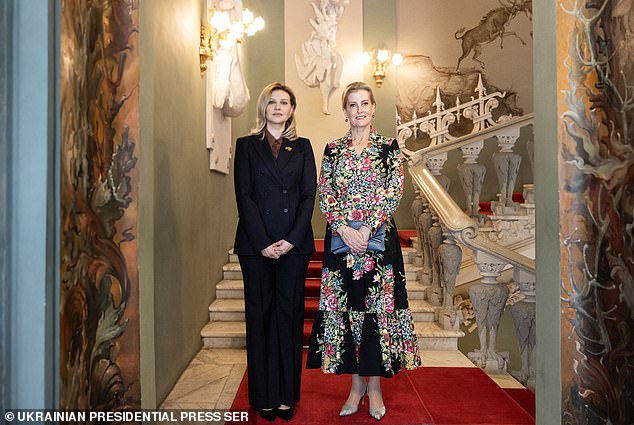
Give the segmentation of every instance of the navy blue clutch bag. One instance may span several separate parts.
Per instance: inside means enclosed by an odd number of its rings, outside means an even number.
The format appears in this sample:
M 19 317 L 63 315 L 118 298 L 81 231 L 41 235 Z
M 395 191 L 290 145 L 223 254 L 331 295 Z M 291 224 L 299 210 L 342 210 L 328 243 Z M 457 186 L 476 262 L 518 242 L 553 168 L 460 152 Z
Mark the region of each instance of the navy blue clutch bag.
M 373 235 L 372 234 L 368 242 L 368 251 L 372 251 L 381 252 L 385 251 L 385 231 L 386 225 L 384 222 Z M 331 245 L 330 249 L 333 254 L 349 253 L 349 247 L 345 244 L 340 236 L 336 232 L 332 232 Z M 362 221 L 349 221 L 347 225 L 357 230 L 364 224 Z

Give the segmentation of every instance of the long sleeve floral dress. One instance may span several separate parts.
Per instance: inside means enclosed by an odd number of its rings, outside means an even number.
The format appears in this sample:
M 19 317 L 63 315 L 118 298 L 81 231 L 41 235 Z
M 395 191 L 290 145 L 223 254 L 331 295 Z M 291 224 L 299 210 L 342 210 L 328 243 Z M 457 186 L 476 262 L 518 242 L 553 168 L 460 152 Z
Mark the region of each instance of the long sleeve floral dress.
M 353 147 L 350 133 L 326 146 L 323 158 L 319 183 L 320 207 L 327 221 L 319 309 L 313 325 L 307 361 L 307 368 L 320 368 L 325 373 L 350 373 L 365 376 L 379 376 L 390 377 L 402 368 L 413 369 L 421 365 L 411 312 L 408 305 L 403 260 L 396 228 L 392 216 L 399 204 L 403 189 L 404 176 L 400 162 L 400 153 L 397 142 L 371 131 L 369 144 L 359 155 Z M 374 231 L 386 222 L 385 251 L 360 254 L 333 254 L 330 250 L 331 233 L 349 221 L 361 220 Z

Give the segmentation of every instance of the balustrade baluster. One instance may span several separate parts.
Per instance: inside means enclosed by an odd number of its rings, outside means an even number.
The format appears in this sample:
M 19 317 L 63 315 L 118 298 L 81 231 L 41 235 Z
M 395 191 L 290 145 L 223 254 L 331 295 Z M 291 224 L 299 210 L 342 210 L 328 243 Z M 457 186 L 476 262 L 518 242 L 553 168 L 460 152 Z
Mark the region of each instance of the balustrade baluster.
M 522 362 L 522 370 L 511 372 L 514 377 L 524 385 L 531 388 L 535 388 L 535 354 L 534 350 L 536 342 L 536 298 L 535 287 L 536 289 L 535 275 L 521 269 L 517 268 L 514 271 L 514 279 L 520 290 L 520 295 L 522 299 L 511 307 L 511 312 L 518 339 L 518 343 Z
M 439 249 L 442 244 L 442 230 L 439 223 L 439 219 L 432 210 L 432 226 L 428 233 L 430 244 L 431 255 L 432 277 L 431 287 L 428 290 L 427 296 L 431 304 L 437 306 L 442 305 L 443 298 L 440 277 L 440 266 Z
M 421 243 L 423 259 L 423 266 L 420 278 L 421 284 L 430 284 L 431 282 L 432 269 L 431 256 L 431 244 L 429 236 L 429 232 L 432 226 L 432 213 L 426 198 L 422 195 L 423 205 L 423 211 L 419 218 L 420 233 L 422 238 Z
M 440 313 L 440 323 L 443 328 L 449 330 L 459 330 L 460 321 L 454 304 L 453 297 L 456 281 L 462 261 L 462 252 L 461 248 L 457 246 L 455 241 L 449 233 L 444 233 L 444 238 L 443 243 L 439 248 L 439 255 L 441 266 L 441 279 L 443 291 L 443 307 Z
M 471 217 L 478 218 L 480 195 L 486 173 L 486 166 L 477 163 L 478 156 L 484 145 L 484 140 L 480 140 L 467 146 L 460 148 L 463 154 L 464 162 L 457 167 L 460 179 L 466 199 L 466 213 Z
M 422 258 L 423 254 L 423 250 L 422 246 L 423 242 L 423 237 L 421 233 L 420 218 L 423 212 L 424 207 L 423 202 L 421 196 L 420 190 L 415 185 L 415 190 L 416 196 L 412 204 L 412 212 L 414 216 L 414 222 L 418 240 L 416 247 L 416 256 Z
M 475 260 L 482 278 L 480 282 L 468 290 L 473 307 L 477 322 L 480 345 L 480 349 L 468 354 L 469 359 L 481 367 L 492 371 L 505 372 L 508 361 L 508 352 L 501 353 L 496 350 L 496 344 L 497 332 L 508 295 L 508 291 L 506 286 L 497 282 L 497 278 L 507 264 L 488 254 L 478 251 L 475 256 Z
M 448 177 L 442 174 L 443 167 L 447 159 L 447 152 L 430 158 L 429 159 L 427 164 L 429 169 L 446 191 L 448 192 L 451 181 Z
M 500 151 L 494 154 L 492 159 L 495 165 L 496 174 L 499 182 L 501 198 L 499 203 L 494 203 L 492 210 L 498 215 L 516 214 L 519 207 L 513 202 L 512 197 L 520 166 L 522 160 L 521 155 L 513 153 L 513 147 L 520 134 L 520 128 L 512 128 L 506 131 L 496 134 Z

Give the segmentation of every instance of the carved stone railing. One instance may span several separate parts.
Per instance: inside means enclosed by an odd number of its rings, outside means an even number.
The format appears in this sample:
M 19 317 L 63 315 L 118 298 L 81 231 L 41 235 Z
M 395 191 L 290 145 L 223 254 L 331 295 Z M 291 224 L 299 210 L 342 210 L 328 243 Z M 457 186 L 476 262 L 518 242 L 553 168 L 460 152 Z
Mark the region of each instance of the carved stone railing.
M 422 281 L 429 284 L 428 298 L 432 304 L 439 306 L 439 321 L 445 327 L 456 328 L 458 313 L 453 303 L 453 293 L 462 258 L 462 247 L 470 250 L 482 280 L 468 290 L 476 317 L 480 341 L 480 349 L 468 354 L 469 358 L 481 367 L 498 371 L 506 370 L 508 354 L 496 352 L 496 335 L 502 313 L 509 297 L 507 286 L 499 283 L 497 279 L 505 268 L 513 267 L 518 293 L 513 294 L 513 316 L 517 329 L 522 357 L 522 370 L 515 374 L 524 384 L 531 385 L 534 380 L 532 350 L 534 346 L 535 290 L 535 261 L 499 243 L 501 229 L 505 230 L 504 226 L 490 227 L 481 232 L 484 221 L 477 218 L 477 207 L 472 207 L 470 217 L 451 197 L 435 169 L 438 157 L 445 158 L 448 152 L 467 149 L 475 143 L 482 145 L 486 141 L 496 137 L 503 153 L 519 136 L 519 128 L 532 124 L 533 114 L 510 119 L 475 133 L 431 146 L 410 154 L 408 162 L 410 173 L 419 197 L 412 209 L 420 212 L 416 219 L 423 269 Z M 529 216 L 526 222 L 530 223 L 534 204 L 527 203 L 523 212 L 510 203 L 514 182 L 512 180 L 506 199 L 501 196 L 498 205 L 494 207 L 493 219 L 503 221 L 510 217 L 513 222 Z M 532 200 L 531 186 L 525 194 L 526 199 Z

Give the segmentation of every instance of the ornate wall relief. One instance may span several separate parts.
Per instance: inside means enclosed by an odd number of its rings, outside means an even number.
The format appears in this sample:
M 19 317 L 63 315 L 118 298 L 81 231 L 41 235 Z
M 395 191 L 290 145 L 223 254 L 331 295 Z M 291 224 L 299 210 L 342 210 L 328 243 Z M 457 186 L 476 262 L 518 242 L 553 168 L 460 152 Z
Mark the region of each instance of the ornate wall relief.
M 634 121 L 632 77 L 634 73 L 634 35 L 630 30 L 634 15 L 623 11 L 630 9 L 632 1 L 600 0 L 567 0 L 558 2 L 557 12 L 558 64 L 559 153 L 562 286 L 562 424 L 617 424 L 634 423 L 634 338 L 634 152 L 632 127 Z
M 319 87 L 322 97 L 322 113 L 329 115 L 329 102 L 332 95 L 339 87 L 344 63 L 342 55 L 336 49 L 336 38 L 338 22 L 343 15 L 346 6 L 350 0 L 320 0 L 318 6 L 315 2 L 311 3 L 316 17 L 309 20 L 313 30 L 309 39 L 302 44 L 302 55 L 295 54 L 296 69 L 300 79 L 310 88 Z
M 60 408 L 71 410 L 120 410 L 140 408 L 139 331 L 137 236 L 138 169 L 137 164 L 139 73 L 138 34 L 138 0 L 62 0 L 61 5 L 61 49 L 60 62 L 61 84 L 61 211 L 60 382 Z
M 236 43 L 220 43 L 214 59 L 209 63 L 206 78 L 206 145 L 209 151 L 210 159 L 210 169 L 228 174 L 231 161 L 231 146 L 232 142 L 231 127 L 231 118 L 239 116 L 245 109 L 250 98 L 249 91 L 241 68 Z M 232 21 L 242 21 L 242 0 L 207 0 L 208 10 L 214 8 L 219 11 L 227 12 Z

